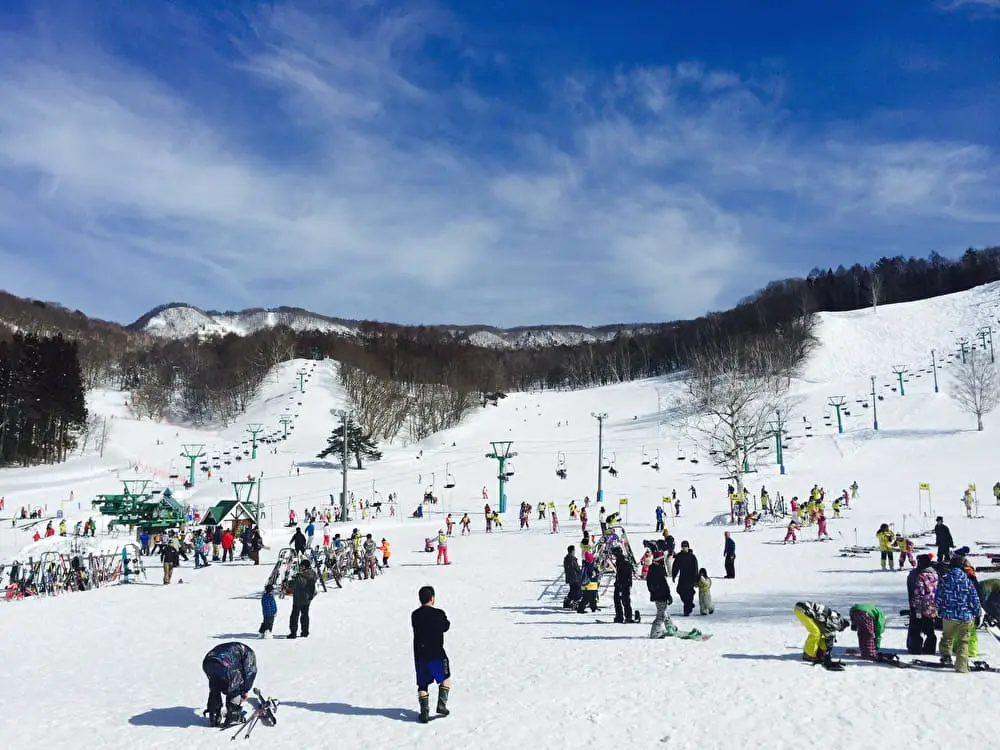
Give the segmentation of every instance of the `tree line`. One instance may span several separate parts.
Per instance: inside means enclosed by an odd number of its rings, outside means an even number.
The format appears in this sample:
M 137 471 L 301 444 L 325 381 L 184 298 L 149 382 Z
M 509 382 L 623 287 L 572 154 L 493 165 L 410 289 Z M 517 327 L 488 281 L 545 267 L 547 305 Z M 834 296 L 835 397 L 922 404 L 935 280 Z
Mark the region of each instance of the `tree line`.
M 728 311 L 712 312 L 693 320 L 670 322 L 617 332 L 610 340 L 522 349 L 474 346 L 465 334 L 434 326 L 404 326 L 378 322 L 361 322 L 353 335 L 315 331 L 297 331 L 281 325 L 248 335 L 163 340 L 51 304 L 0 294 L 0 339 L 10 338 L 14 330 L 48 336 L 58 334 L 77 342 L 81 377 L 86 387 L 113 387 L 130 393 L 130 406 L 138 416 L 158 419 L 173 417 L 203 423 L 236 421 L 258 392 L 271 368 L 282 361 L 317 354 L 341 362 L 340 379 L 355 406 L 355 415 L 365 434 L 387 441 L 405 429 L 415 440 L 457 423 L 471 407 L 496 403 L 497 394 L 516 390 L 581 388 L 667 374 L 690 368 L 699 354 L 727 346 L 733 339 L 753 343 L 757 355 L 787 377 L 815 345 L 813 313 L 912 300 L 959 291 L 1000 279 L 1000 247 L 967 251 L 954 261 L 933 253 L 926 258 L 885 257 L 873 264 L 812 271 L 807 277 L 775 280 Z
M 0 340 L 0 465 L 27 465 L 63 461 L 87 427 L 87 409 L 77 350 L 78 344 L 61 336 L 43 337 L 33 334 L 15 333 L 6 340 Z

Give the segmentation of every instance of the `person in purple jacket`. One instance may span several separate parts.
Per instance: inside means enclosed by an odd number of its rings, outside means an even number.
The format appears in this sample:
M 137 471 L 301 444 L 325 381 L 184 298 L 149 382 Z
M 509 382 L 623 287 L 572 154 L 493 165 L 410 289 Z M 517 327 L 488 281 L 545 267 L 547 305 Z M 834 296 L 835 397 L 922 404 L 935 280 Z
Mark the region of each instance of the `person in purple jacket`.
M 969 673 L 969 645 L 973 627 L 981 609 L 981 603 L 975 586 L 969 578 L 964 569 L 967 560 L 961 556 L 953 556 L 949 561 L 949 567 L 941 576 L 935 596 L 935 605 L 939 616 L 943 621 L 942 636 L 939 643 L 939 650 L 942 664 L 950 665 L 954 663 L 955 671 L 961 673 Z

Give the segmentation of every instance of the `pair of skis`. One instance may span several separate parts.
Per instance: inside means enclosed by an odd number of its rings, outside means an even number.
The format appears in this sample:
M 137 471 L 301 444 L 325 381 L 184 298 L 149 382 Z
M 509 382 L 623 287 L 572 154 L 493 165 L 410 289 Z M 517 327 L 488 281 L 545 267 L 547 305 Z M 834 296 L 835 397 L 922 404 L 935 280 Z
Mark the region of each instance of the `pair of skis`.
M 919 659 L 907 660 L 900 659 L 898 654 L 883 652 L 877 652 L 874 664 L 882 664 L 898 668 L 911 669 L 954 670 L 954 664 Z M 993 667 L 983 660 L 976 660 L 969 663 L 969 671 L 974 672 L 1000 672 L 1000 669 Z M 859 657 L 860 653 L 853 649 L 846 652 L 848 656 Z
M 234 742 L 242 733 L 244 739 L 249 739 L 254 728 L 261 722 L 268 726 L 275 726 L 277 722 L 276 713 L 278 706 L 278 701 L 271 697 L 265 699 L 258 688 L 254 688 L 253 692 L 258 701 L 258 705 L 251 714 L 242 721 L 231 738 Z M 230 723 L 220 728 L 224 731 L 236 726 L 237 723 Z

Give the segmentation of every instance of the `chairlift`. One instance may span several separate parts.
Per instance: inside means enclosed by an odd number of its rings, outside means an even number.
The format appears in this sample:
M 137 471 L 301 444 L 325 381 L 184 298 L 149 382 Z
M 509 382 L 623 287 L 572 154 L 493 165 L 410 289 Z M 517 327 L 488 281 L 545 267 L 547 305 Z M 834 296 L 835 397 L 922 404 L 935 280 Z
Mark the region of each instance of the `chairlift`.
M 444 489 L 451 489 L 455 487 L 455 481 L 453 476 L 448 470 L 449 466 L 450 465 L 446 464 L 446 479 L 444 485 Z
M 660 450 L 656 449 L 654 457 L 651 464 L 651 467 L 653 470 L 658 472 L 660 470 L 659 459 L 659 451 Z
M 610 463 L 608 459 L 606 452 L 605 454 L 602 454 L 601 463 L 601 470 L 608 470 L 610 467 Z
M 650 465 L 650 460 L 644 445 L 642 446 L 641 453 L 642 456 L 641 461 L 641 465 L 645 466 Z
M 677 443 L 677 460 L 682 461 L 686 460 L 686 456 L 685 456 L 680 443 Z
M 505 476 L 507 480 L 508 480 L 515 475 L 515 470 L 514 463 L 511 461 L 507 463 L 505 469 Z
M 613 477 L 617 477 L 618 473 L 616 466 L 616 453 L 612 451 L 612 455 L 608 471 L 609 475 Z
M 560 451 L 557 455 L 557 464 L 556 475 L 561 479 L 565 480 L 567 477 L 566 462 L 565 453 Z

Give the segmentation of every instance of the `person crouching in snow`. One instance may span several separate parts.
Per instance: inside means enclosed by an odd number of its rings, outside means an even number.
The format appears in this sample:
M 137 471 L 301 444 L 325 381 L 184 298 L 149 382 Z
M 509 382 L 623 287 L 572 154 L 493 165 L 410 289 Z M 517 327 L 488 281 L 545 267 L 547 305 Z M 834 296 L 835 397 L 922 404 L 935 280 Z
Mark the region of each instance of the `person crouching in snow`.
M 437 564 L 449 565 L 448 552 L 448 539 L 443 530 L 439 530 L 437 540 Z
M 698 573 L 697 587 L 700 615 L 706 615 L 714 613 L 714 609 L 711 591 L 712 582 L 705 568 L 701 568 Z
M 807 638 L 803 647 L 803 658 L 808 661 L 819 663 L 829 663 L 831 652 L 836 640 L 836 634 L 844 630 L 850 626 L 850 622 L 838 612 L 825 605 L 808 601 L 796 602 L 794 610 L 795 616 L 807 631 Z
M 207 709 L 204 713 L 208 718 L 212 726 L 223 726 L 242 721 L 242 701 L 246 699 L 252 688 L 257 675 L 257 666 L 255 652 L 247 645 L 237 642 L 230 642 L 218 645 L 207 653 L 203 660 L 202 668 L 209 682 L 209 693 Z M 226 699 L 226 712 L 223 716 L 223 694 Z
M 857 632 L 859 649 L 861 657 L 873 661 L 877 659 L 877 653 L 880 648 L 886 621 L 884 612 L 874 604 L 854 604 L 850 610 L 851 629 Z
M 794 520 L 789 522 L 783 542 L 784 543 L 792 542 L 793 544 L 797 542 L 797 532 L 799 528 L 798 524 Z

